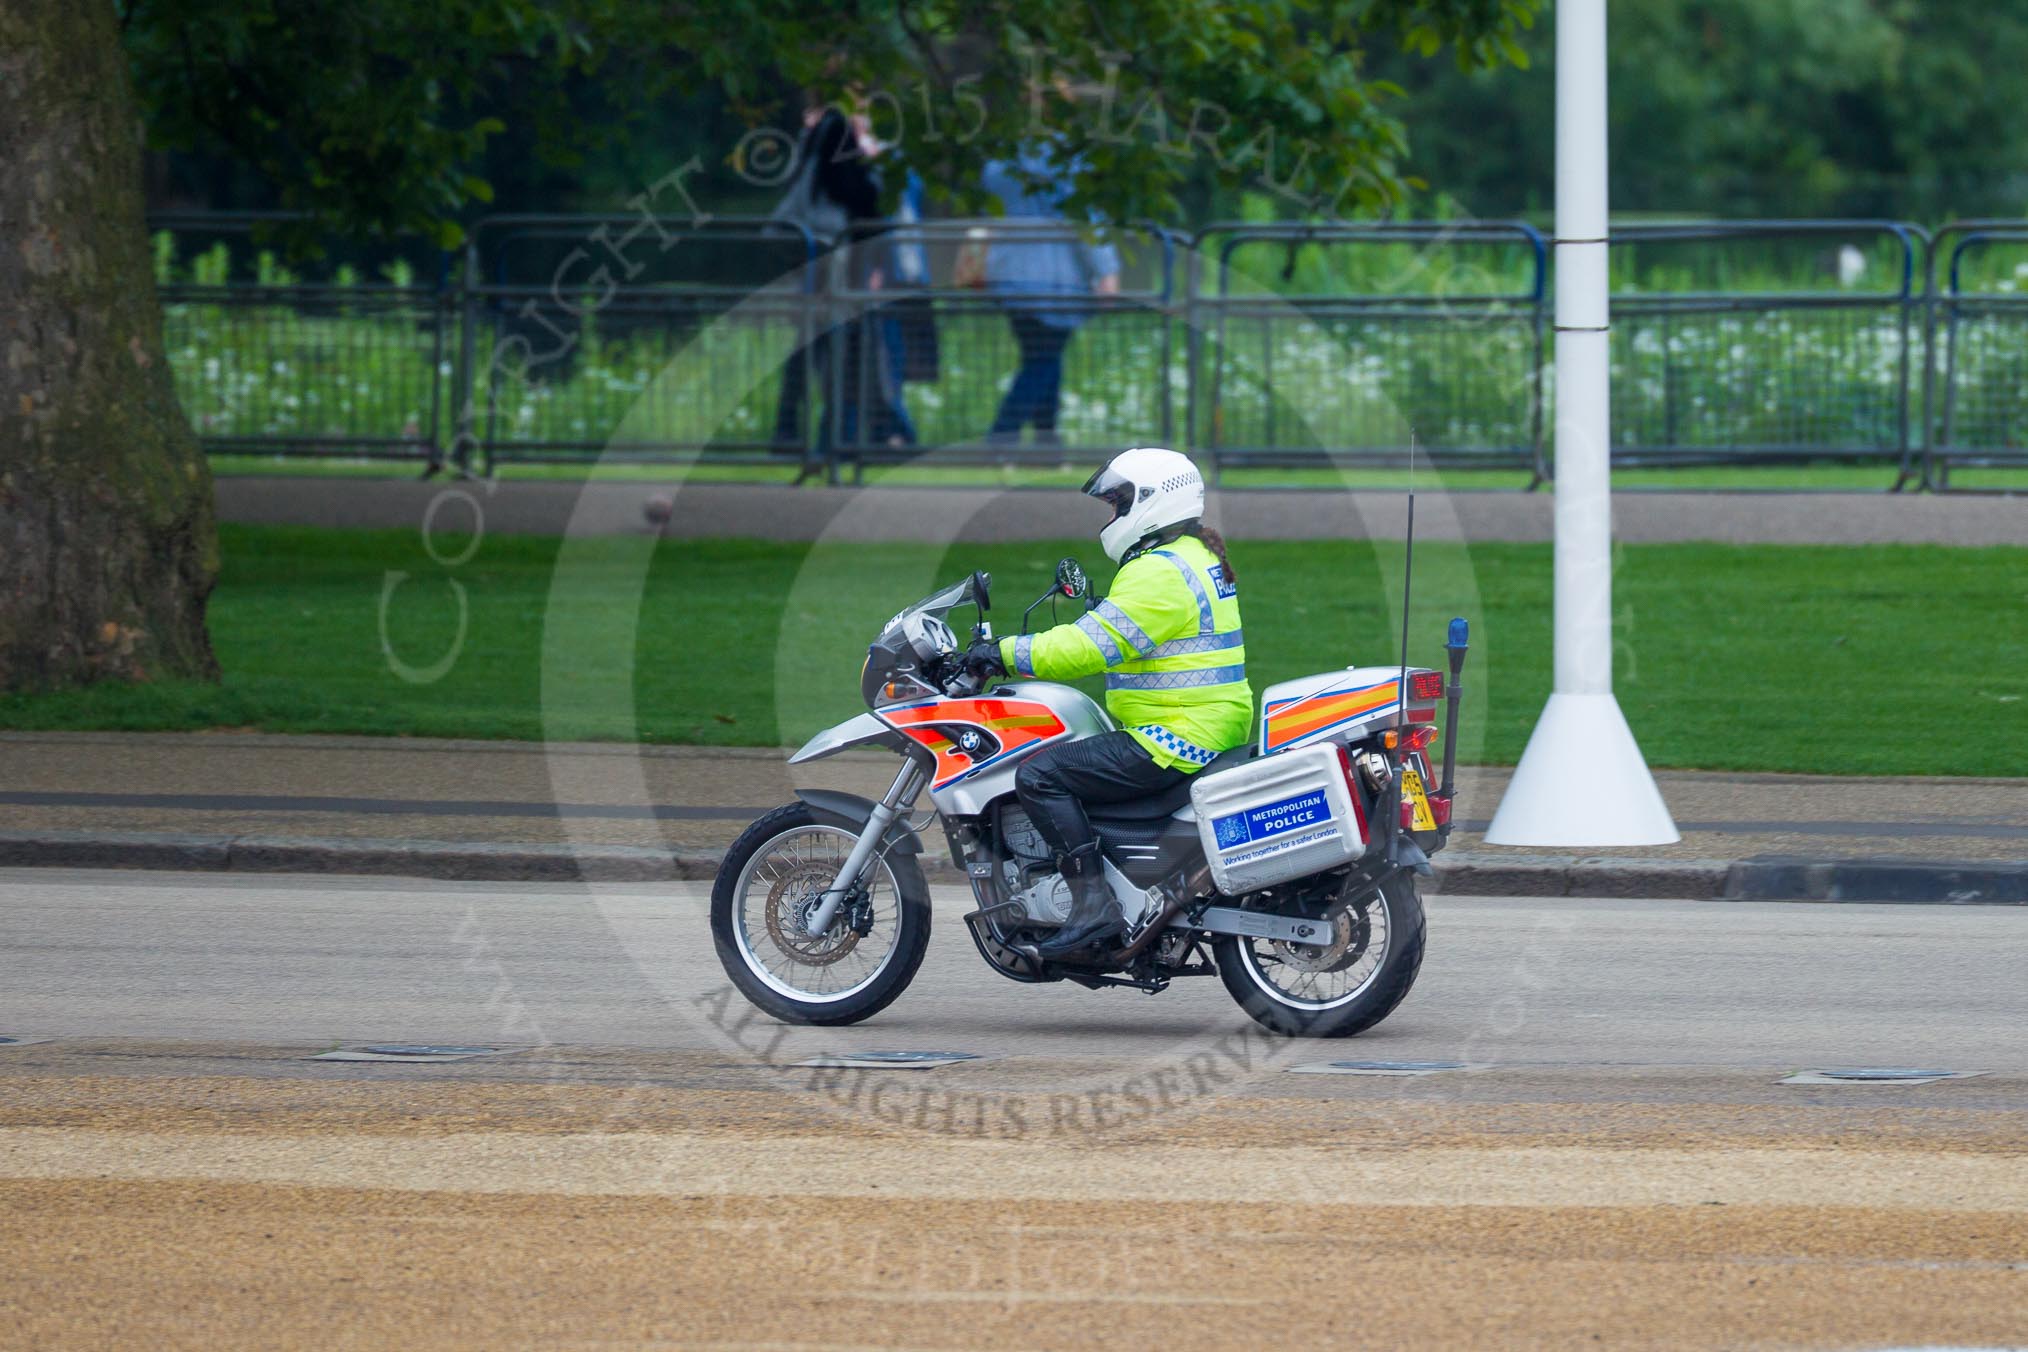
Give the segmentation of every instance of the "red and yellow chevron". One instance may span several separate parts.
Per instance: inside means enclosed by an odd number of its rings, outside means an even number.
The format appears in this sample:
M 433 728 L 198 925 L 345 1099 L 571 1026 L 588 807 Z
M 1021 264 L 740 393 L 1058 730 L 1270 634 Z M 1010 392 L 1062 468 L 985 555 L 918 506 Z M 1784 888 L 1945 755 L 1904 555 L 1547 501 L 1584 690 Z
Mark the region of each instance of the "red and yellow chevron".
M 1067 727 L 1048 705 L 1030 700 L 996 698 L 942 699 L 883 711 L 890 720 L 904 727 L 905 734 L 933 753 L 937 762 L 931 787 L 940 788 L 990 763 L 1063 734 Z M 951 725 L 969 725 L 991 734 L 1000 748 L 985 760 L 977 761 L 958 749 L 942 729 Z
M 1264 749 L 1271 752 L 1337 723 L 1351 721 L 1395 703 L 1400 682 L 1393 680 L 1367 688 L 1309 699 L 1298 697 L 1271 703 L 1264 712 Z M 1289 715 L 1277 716 L 1279 708 L 1292 708 Z

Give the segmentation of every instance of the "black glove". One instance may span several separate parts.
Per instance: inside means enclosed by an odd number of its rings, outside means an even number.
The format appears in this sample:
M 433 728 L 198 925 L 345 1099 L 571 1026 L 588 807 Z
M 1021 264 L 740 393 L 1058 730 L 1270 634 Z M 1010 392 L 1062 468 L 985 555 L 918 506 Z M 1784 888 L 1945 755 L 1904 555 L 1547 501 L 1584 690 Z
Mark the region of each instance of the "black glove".
M 966 672 L 982 677 L 1003 676 L 1007 673 L 1001 655 L 999 641 L 990 639 L 976 639 L 961 658 L 961 665 Z

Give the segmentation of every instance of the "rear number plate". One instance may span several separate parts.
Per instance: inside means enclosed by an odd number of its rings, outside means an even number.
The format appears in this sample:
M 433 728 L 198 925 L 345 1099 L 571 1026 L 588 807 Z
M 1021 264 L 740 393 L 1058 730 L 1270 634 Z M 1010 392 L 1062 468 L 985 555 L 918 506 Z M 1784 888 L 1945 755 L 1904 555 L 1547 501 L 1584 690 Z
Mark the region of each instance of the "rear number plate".
M 1437 825 L 1429 803 L 1422 777 L 1415 769 L 1404 766 L 1402 773 L 1403 799 L 1412 805 L 1412 831 L 1435 830 Z

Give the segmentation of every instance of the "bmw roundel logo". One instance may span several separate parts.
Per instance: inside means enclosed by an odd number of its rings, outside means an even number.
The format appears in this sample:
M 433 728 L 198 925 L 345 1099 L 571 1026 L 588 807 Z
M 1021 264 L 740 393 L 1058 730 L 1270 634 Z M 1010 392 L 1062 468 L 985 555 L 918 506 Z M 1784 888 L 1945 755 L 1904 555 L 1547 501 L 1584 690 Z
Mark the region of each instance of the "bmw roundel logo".
M 963 751 L 970 753 L 978 750 L 982 741 L 980 733 L 973 729 L 966 729 L 959 734 L 958 745 Z

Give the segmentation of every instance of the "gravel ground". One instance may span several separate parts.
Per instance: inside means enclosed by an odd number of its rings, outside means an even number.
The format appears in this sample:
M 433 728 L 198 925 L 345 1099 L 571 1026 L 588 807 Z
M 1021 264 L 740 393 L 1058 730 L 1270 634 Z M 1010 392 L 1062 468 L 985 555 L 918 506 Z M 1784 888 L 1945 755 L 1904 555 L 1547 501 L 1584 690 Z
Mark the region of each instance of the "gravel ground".
M 655 1346 L 825 1349 L 1164 1346 L 1817 1347 L 2019 1343 L 2028 1327 L 2028 1163 L 2019 1129 L 2028 1084 L 1988 1085 L 1977 1108 L 1877 1096 L 1763 1103 L 1737 1082 L 1696 1104 L 1613 1102 L 1613 1072 L 1598 1072 L 1580 1103 L 1517 1082 L 1502 1102 L 1434 1103 L 1418 1091 L 1347 1080 L 1296 1101 L 1249 1082 L 1203 1113 L 1151 1118 L 1114 1136 L 1018 1142 L 916 1132 L 816 1111 L 796 1092 L 682 1088 L 702 1064 L 632 1086 L 498 1080 L 504 1061 L 455 1078 L 441 1068 L 263 1065 L 247 1048 L 127 1047 L 49 1051 L 0 1078 L 0 1206 L 12 1234 L 0 1281 L 0 1319 L 21 1346 Z M 1049 1096 L 1013 1094 L 1040 1121 Z M 180 1074 L 237 1059 L 240 1073 Z

